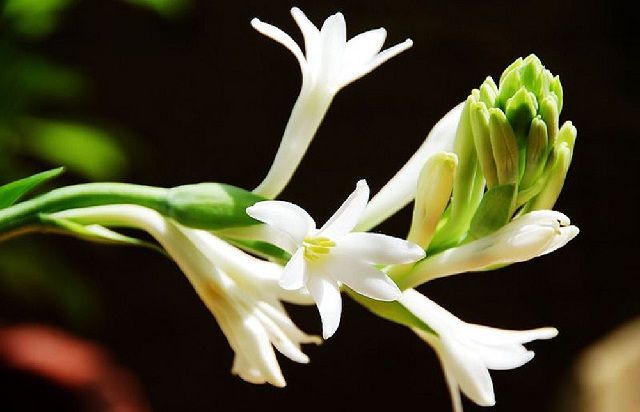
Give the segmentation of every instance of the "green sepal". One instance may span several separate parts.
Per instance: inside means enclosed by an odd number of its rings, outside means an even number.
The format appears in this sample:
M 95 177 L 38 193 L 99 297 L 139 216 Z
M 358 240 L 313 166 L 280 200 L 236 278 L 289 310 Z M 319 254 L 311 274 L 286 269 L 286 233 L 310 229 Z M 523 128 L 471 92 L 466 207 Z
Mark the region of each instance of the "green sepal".
M 245 190 L 231 185 L 218 183 L 201 183 L 181 186 L 170 189 L 167 196 L 167 214 L 181 224 L 194 228 L 212 230 L 218 230 L 233 227 L 241 227 L 260 223 L 246 214 L 246 208 L 265 198 Z
M 376 315 L 387 320 L 412 328 L 417 328 L 438 336 L 438 334 L 427 324 L 417 317 L 397 301 L 390 302 L 377 300 L 366 297 L 356 292 L 345 286 L 344 290 L 352 299 Z
M 64 171 L 63 167 L 53 169 L 38 173 L 28 177 L 11 182 L 0 187 L 0 209 L 8 207 L 12 205 L 28 192 L 40 185 L 58 176 Z
M 485 193 L 479 206 L 474 215 L 469 228 L 469 236 L 473 239 L 477 239 L 485 236 L 497 230 L 509 222 L 513 214 L 517 192 L 517 188 L 515 184 L 508 184 L 506 185 L 496 186 Z
M 115 245 L 136 246 L 144 247 L 152 249 L 166 255 L 164 249 L 153 243 L 145 241 L 118 233 L 103 226 L 97 224 L 85 225 L 69 220 L 54 217 L 48 214 L 40 214 L 39 217 L 40 224 L 50 231 L 55 232 L 62 232 L 66 234 L 70 234 L 81 239 L 95 242 Z

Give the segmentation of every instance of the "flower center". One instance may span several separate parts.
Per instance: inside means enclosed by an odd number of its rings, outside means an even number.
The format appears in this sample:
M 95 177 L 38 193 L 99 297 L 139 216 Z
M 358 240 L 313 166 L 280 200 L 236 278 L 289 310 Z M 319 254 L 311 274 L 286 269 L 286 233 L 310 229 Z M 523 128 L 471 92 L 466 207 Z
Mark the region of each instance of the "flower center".
M 331 248 L 337 245 L 336 243 L 330 239 L 325 237 L 308 237 L 303 240 L 304 254 L 304 258 L 309 261 L 314 261 L 325 255 L 329 254 Z

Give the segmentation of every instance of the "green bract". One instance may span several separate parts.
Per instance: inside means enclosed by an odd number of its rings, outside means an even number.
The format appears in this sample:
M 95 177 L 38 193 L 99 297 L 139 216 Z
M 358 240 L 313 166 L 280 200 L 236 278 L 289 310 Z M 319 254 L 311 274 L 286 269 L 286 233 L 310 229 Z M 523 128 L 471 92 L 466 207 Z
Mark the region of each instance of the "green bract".
M 487 77 L 478 89 L 473 89 L 465 103 L 458 126 L 455 144 L 455 151 L 459 159 L 450 205 L 430 246 L 432 252 L 443 250 L 470 238 L 479 238 L 498 229 L 511 220 L 515 214 L 538 209 L 550 209 L 559 196 L 571 159 L 577 131 L 569 121 L 560 127 L 559 117 L 563 106 L 563 92 L 560 79 L 545 68 L 533 53 L 524 59 L 519 58 L 504 71 L 497 85 L 491 77 Z

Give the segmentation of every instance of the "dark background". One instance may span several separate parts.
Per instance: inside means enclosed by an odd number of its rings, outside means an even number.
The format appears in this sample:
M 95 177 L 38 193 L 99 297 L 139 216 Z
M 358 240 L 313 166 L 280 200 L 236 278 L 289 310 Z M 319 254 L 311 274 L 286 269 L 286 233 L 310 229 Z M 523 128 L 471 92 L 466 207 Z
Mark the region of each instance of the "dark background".
M 305 207 L 320 222 L 328 217 L 360 178 L 366 178 L 373 191 L 379 189 L 412 154 L 433 124 L 489 75 L 497 79 L 504 68 L 516 58 L 534 52 L 563 82 L 566 103 L 560 120 L 572 120 L 579 132 L 571 171 L 556 209 L 568 214 L 582 233 L 566 247 L 548 256 L 489 273 L 464 275 L 434 281 L 419 289 L 464 320 L 498 327 L 519 329 L 553 325 L 561 331 L 553 341 L 533 343 L 537 358 L 518 370 L 492 373 L 499 411 L 554 411 L 567 398 L 575 359 L 584 348 L 622 323 L 638 315 L 636 171 L 640 152 L 638 118 L 638 16 L 620 2 L 380 1 L 218 2 L 201 0 L 179 17 L 165 19 L 120 2 L 96 0 L 80 2 L 65 14 L 61 27 L 49 40 L 31 46 L 56 61 L 72 66 L 91 79 L 91 96 L 80 104 L 46 108 L 53 113 L 91 119 L 128 129 L 131 166 L 126 182 L 164 186 L 204 181 L 221 181 L 252 189 L 268 170 L 300 85 L 298 64 L 286 49 L 254 31 L 248 23 L 254 15 L 302 39 L 287 10 L 298 4 L 318 26 L 331 12 L 344 12 L 350 36 L 381 25 L 388 30 L 387 46 L 412 37 L 415 46 L 339 93 L 298 171 L 281 197 Z M 70 329 L 109 348 L 119 362 L 137 375 L 155 411 L 180 411 L 327 408 L 341 410 L 350 405 L 377 410 L 414 407 L 432 411 L 449 411 L 449 398 L 438 362 L 432 350 L 407 329 L 374 317 L 347 299 L 339 333 L 319 347 L 306 347 L 312 363 L 302 366 L 279 357 L 288 386 L 284 389 L 248 384 L 230 374 L 232 352 L 215 322 L 173 263 L 148 250 L 96 246 L 75 240 L 50 237 L 49 248 L 70 260 L 95 291 L 100 314 L 89 327 L 72 326 L 52 312 L 15 313 L 10 319 L 46 322 Z M 292 315 L 306 331 L 320 333 L 320 323 L 314 308 L 291 308 Z M 408 228 L 411 211 L 407 208 L 380 226 L 382 232 L 403 236 Z M 17 396 L 27 389 L 34 398 L 46 395 L 9 374 L 0 392 Z M 466 411 L 483 410 L 465 400 Z

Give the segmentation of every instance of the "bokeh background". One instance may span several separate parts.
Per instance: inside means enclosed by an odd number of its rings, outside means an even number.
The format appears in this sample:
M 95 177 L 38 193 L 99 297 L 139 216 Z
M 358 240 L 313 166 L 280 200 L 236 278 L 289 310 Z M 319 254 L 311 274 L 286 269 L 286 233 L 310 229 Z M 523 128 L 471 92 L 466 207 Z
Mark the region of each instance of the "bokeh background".
M 498 402 L 493 411 L 580 411 L 581 383 L 578 372 L 583 352 L 618 327 L 640 315 L 638 269 L 637 170 L 640 145 L 638 82 L 640 20 L 629 2 L 548 1 L 524 2 L 488 1 L 268 1 L 220 2 L 201 0 L 5 0 L 0 13 L 0 177 L 2 182 L 62 164 L 69 170 L 56 184 L 68 184 L 93 180 L 118 180 L 166 187 L 203 181 L 221 181 L 252 189 L 260 181 L 270 164 L 301 82 L 297 64 L 286 49 L 255 32 L 248 23 L 254 15 L 302 39 L 287 10 L 298 4 L 317 25 L 336 10 L 345 13 L 349 36 L 383 25 L 388 31 L 387 46 L 412 37 L 414 47 L 339 93 L 301 166 L 281 197 L 304 206 L 319 222 L 328 217 L 358 179 L 366 178 L 373 190 L 379 189 L 411 155 L 437 120 L 490 74 L 495 78 L 517 57 L 535 53 L 564 84 L 565 102 L 561 120 L 572 120 L 579 130 L 571 171 L 557 207 L 582 229 L 578 238 L 552 255 L 492 272 L 440 279 L 419 289 L 466 321 L 513 329 L 553 325 L 561 331 L 555 340 L 531 344 L 537 358 L 518 370 L 492 373 Z M 435 354 L 409 330 L 376 318 L 347 299 L 340 330 L 321 347 L 307 347 L 312 363 L 302 366 L 281 358 L 287 389 L 250 385 L 229 374 L 233 354 L 219 328 L 173 262 L 150 250 L 92 245 L 68 238 L 35 235 L 0 244 L 0 343 L 18 335 L 18 349 L 52 338 L 62 355 L 80 351 L 96 371 L 85 371 L 85 380 L 59 376 L 74 369 L 63 362 L 46 373 L 12 365 L 8 354 L 0 354 L 0 409 L 10 411 L 39 410 L 147 410 L 168 411 L 344 409 L 352 405 L 373 410 L 416 407 L 432 411 L 450 411 L 448 394 Z M 320 323 L 314 308 L 291 307 L 291 315 L 307 331 L 320 333 Z M 379 227 L 386 233 L 404 236 L 411 218 L 408 207 Z M 466 411 L 484 410 L 466 401 Z M 120 409 L 106 400 L 121 398 Z M 634 403 L 622 412 L 640 410 Z

